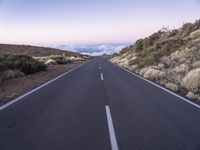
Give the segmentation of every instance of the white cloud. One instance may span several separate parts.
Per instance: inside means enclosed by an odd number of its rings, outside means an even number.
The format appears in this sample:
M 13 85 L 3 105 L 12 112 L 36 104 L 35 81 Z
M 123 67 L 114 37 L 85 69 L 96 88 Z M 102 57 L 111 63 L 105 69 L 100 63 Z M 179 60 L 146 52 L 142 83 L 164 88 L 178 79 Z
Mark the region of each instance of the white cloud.
M 129 45 L 127 44 L 100 44 L 96 45 L 56 45 L 52 47 L 56 48 L 70 51 L 77 52 L 83 54 L 91 55 L 94 56 L 106 54 L 111 54 L 119 52 L 121 49 Z

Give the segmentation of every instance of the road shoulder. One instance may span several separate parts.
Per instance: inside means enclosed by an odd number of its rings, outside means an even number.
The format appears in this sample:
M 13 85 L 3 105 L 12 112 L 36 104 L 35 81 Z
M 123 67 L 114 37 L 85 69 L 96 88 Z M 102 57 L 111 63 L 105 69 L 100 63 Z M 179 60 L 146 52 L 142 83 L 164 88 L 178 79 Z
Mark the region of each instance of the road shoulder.
M 11 80 L 0 83 L 0 105 L 2 105 L 24 94 L 33 89 L 38 87 L 43 84 L 68 71 L 84 63 L 84 61 L 78 61 L 76 62 L 64 65 L 61 65 L 49 66 L 47 70 L 37 73 L 21 78 Z

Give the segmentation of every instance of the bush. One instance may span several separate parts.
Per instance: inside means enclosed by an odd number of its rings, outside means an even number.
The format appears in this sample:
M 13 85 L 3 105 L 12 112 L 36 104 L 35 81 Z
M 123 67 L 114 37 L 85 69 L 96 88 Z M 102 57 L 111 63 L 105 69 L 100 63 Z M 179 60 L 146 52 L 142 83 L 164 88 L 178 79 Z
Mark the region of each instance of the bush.
M 145 69 L 144 78 L 146 78 L 154 80 L 158 80 L 163 79 L 166 74 L 165 73 L 165 72 L 150 68 L 149 67 L 146 71 Z
M 144 76 L 144 75 L 148 69 L 149 68 L 144 68 L 140 70 L 139 75 Z
M 183 25 L 182 30 L 182 36 L 184 37 L 188 36 L 193 32 L 199 29 L 200 29 L 200 20 L 197 20 L 194 24 L 190 23 L 187 23 Z
M 140 61 L 136 58 L 134 59 L 132 59 L 128 61 L 128 65 L 131 66 L 135 64 L 138 64 L 139 62 Z
M 177 92 L 178 90 L 178 85 L 177 85 L 173 83 L 168 83 L 164 85 L 166 86 L 165 87 L 173 91 Z
M 147 38 L 146 38 L 143 40 L 138 40 L 135 45 L 135 52 L 137 53 L 137 57 L 133 60 L 131 60 L 129 61 L 129 65 L 132 65 L 137 64 L 139 69 L 153 65 L 157 65 L 160 61 L 160 57 L 161 58 L 164 56 L 168 56 L 179 48 L 184 44 L 184 42 L 180 37 L 172 38 L 165 39 L 158 42 L 158 40 L 157 38 L 159 37 L 161 33 L 157 33 Z M 156 38 L 157 40 L 153 47 L 152 45 L 153 41 L 155 42 Z M 145 47 L 145 49 L 143 48 Z M 145 43 L 145 46 L 144 45 Z
M 185 37 L 189 35 L 190 35 L 193 30 L 192 31 L 193 27 L 193 24 L 191 23 L 185 23 L 182 28 L 182 36 Z
M 191 71 L 183 78 L 182 82 L 183 86 L 184 86 L 189 90 L 193 92 L 198 94 L 199 92 L 200 94 L 200 68 L 196 69 L 195 69 Z
M 48 60 L 44 63 L 47 65 L 56 65 L 57 64 L 55 60 L 51 59 Z
M 0 73 L 0 81 L 3 81 L 11 79 L 24 77 L 24 73 L 18 70 L 5 70 L 5 71 Z
M 71 62 L 71 61 L 66 59 L 65 57 L 59 56 L 50 56 L 50 59 L 55 60 L 57 64 L 66 64 Z
M 138 40 L 137 40 L 135 44 L 135 52 L 139 52 L 143 50 L 143 44 L 144 40 L 142 39 Z
M 174 71 L 172 72 L 179 74 L 185 74 L 187 71 L 188 73 L 189 67 L 187 64 L 182 64 L 178 66 L 177 66 L 171 70 Z
M 193 63 L 192 67 L 195 68 L 200 68 L 200 61 L 196 61 L 198 62 Z
M 184 41 L 179 37 L 177 38 L 170 38 L 157 43 L 156 42 L 155 48 L 157 51 L 159 57 L 166 56 L 170 54 L 179 48 L 184 44 Z
M 0 71 L 2 72 L 6 70 L 19 70 L 24 73 L 27 74 L 35 73 L 46 69 L 47 67 L 44 63 L 37 61 L 39 60 L 34 59 L 30 56 L 25 55 L 21 55 L 5 54 L 0 54 Z
M 190 34 L 190 38 L 194 39 L 199 38 L 200 38 L 200 29 L 198 30 L 197 30 L 193 32 Z

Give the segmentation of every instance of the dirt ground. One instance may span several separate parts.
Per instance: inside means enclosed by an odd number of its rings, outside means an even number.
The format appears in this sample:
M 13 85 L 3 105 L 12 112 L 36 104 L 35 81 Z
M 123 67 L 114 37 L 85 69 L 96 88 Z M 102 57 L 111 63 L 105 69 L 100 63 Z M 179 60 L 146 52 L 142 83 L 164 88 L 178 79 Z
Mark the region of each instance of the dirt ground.
M 52 79 L 77 66 L 84 62 L 80 62 L 69 63 L 71 64 L 61 65 L 49 66 L 46 71 L 44 71 L 34 74 L 26 76 L 22 78 L 14 79 L 2 82 L 1 84 L 0 82 L 0 105 L 2 105 L 9 101 L 10 101 L 27 92 L 39 86 Z

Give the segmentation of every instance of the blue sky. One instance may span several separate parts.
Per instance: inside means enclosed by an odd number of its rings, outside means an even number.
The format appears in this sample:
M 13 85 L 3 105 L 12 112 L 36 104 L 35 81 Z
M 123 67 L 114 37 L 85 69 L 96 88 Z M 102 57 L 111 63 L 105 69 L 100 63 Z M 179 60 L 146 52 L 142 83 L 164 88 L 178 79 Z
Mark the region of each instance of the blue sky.
M 200 0 L 153 0 L 140 0 L 136 1 L 132 0 L 0 0 L 0 43 L 31 44 L 37 45 L 58 44 L 87 44 L 110 43 L 129 43 L 133 42 L 139 38 L 147 36 L 165 26 L 174 27 L 180 27 L 185 22 L 192 22 L 200 18 Z

